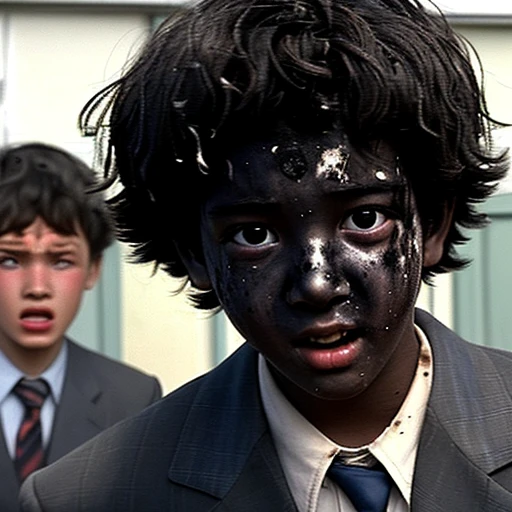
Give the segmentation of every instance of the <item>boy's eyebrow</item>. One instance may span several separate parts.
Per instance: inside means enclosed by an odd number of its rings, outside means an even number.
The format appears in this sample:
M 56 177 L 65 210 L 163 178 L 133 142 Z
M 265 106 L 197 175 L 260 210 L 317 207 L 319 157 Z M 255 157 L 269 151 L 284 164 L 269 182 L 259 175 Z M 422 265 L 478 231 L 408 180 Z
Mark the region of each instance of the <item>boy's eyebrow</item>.
M 387 181 L 382 181 L 377 184 L 363 185 L 359 183 L 344 184 L 344 190 L 336 190 L 332 191 L 331 195 L 342 195 L 359 196 L 372 195 L 382 193 L 388 193 L 397 191 L 402 189 L 406 186 L 406 182 L 402 180 L 385 180 Z
M 71 238 L 64 241 L 58 241 L 50 245 L 49 248 L 51 250 L 55 248 L 59 250 L 66 250 L 70 245 L 73 249 L 74 248 L 79 246 L 78 240 L 74 239 L 75 238 Z
M 21 240 L 13 239 L 2 239 L 0 236 L 0 250 L 7 250 L 18 253 L 27 252 L 29 249 L 25 243 Z M 51 244 L 48 248 L 48 252 L 58 252 L 58 253 L 70 251 L 76 249 L 79 245 L 77 241 L 73 240 L 68 240 L 64 241 L 58 241 Z
M 11 240 L 9 239 L 5 240 L 0 237 L 0 248 L 9 248 L 9 250 L 12 248 L 16 248 L 25 249 L 27 245 L 20 240 Z
M 214 207 L 208 212 L 208 216 L 213 217 L 223 217 L 235 215 L 251 214 L 266 213 L 264 214 L 275 213 L 281 210 L 281 206 L 279 204 L 269 201 L 264 201 L 256 199 L 255 200 L 243 201 L 235 203 L 218 205 Z
M 279 213 L 284 207 L 280 204 L 267 199 L 253 198 L 228 204 L 215 205 L 208 213 L 209 217 L 224 217 L 233 215 L 254 214 L 264 214 Z M 360 197 L 381 194 L 391 194 L 400 190 L 407 184 L 403 181 L 384 181 L 376 185 L 367 185 L 363 186 L 357 183 L 345 185 L 343 190 L 334 190 L 326 195 L 333 197 L 349 197 L 353 199 Z

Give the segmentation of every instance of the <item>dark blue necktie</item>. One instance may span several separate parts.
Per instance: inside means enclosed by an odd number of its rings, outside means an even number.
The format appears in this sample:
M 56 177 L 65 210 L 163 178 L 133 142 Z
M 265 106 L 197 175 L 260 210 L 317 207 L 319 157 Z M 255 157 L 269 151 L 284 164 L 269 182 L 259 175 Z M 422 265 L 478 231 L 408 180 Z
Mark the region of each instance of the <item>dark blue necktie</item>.
M 381 464 L 371 468 L 355 466 L 348 466 L 335 459 L 330 468 L 327 474 L 343 491 L 350 500 L 358 512 L 385 512 L 387 505 L 391 488 L 391 478 Z

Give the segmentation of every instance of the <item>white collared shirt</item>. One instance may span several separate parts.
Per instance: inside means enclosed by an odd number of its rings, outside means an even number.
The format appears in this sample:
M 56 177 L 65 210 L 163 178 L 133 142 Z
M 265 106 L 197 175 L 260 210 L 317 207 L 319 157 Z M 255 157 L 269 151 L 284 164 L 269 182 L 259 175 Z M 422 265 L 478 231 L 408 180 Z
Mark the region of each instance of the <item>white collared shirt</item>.
M 292 495 L 300 512 L 356 512 L 350 501 L 338 486 L 326 478 L 326 474 L 335 456 L 340 452 L 356 452 L 362 448 L 341 447 L 328 438 L 301 415 L 292 405 L 278 388 L 269 370 L 265 359 L 259 355 L 259 384 L 264 408 L 280 461 Z M 420 342 L 420 352 L 417 369 L 409 391 L 398 413 L 390 424 L 367 448 L 376 459 L 383 464 L 394 482 L 388 503 L 387 512 L 408 512 L 410 508 L 413 475 L 418 444 L 432 382 L 432 373 L 433 369 L 431 348 L 425 335 L 416 325 L 416 332 Z
M 0 415 L 4 437 L 9 455 L 14 460 L 17 433 L 24 417 L 25 409 L 18 397 L 12 393 L 12 389 L 20 379 L 26 376 L 0 350 Z M 67 363 L 67 356 L 68 348 L 65 340 L 58 354 L 52 363 L 39 377 L 44 378 L 50 387 L 50 392 L 41 409 L 42 446 L 47 447 L 50 441 L 54 418 L 57 406 L 61 397 Z

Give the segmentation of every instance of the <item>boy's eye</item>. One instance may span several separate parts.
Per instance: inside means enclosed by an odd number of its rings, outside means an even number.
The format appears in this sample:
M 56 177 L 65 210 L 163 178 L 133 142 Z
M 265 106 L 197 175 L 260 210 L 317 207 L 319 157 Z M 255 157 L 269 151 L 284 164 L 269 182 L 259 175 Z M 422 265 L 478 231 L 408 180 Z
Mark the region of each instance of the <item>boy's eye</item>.
M 66 269 L 72 266 L 74 264 L 70 261 L 65 259 L 59 259 L 54 263 L 54 267 L 59 270 Z
M 15 258 L 7 256 L 3 256 L 5 257 L 0 257 L 0 266 L 4 268 L 15 268 L 18 266 L 18 262 Z
M 245 246 L 256 247 L 262 247 L 276 242 L 278 237 L 267 228 L 260 225 L 253 225 L 251 226 L 247 226 L 240 229 L 234 234 L 233 239 L 237 244 Z
M 349 216 L 344 222 L 342 227 L 349 230 L 363 232 L 372 230 L 377 228 L 384 224 L 388 218 L 385 214 L 380 211 L 373 208 L 364 208 L 356 211 Z

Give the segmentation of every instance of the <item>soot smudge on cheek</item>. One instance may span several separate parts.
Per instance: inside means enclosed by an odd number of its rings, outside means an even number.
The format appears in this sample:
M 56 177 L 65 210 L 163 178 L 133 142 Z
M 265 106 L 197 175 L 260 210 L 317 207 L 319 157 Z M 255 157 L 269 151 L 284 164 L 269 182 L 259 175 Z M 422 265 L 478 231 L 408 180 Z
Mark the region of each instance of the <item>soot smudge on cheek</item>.
M 390 269 L 395 269 L 398 265 L 399 258 L 399 254 L 396 248 L 394 247 L 390 247 L 384 254 L 383 259 L 384 265 Z
M 383 265 L 391 270 L 397 270 L 406 264 L 406 255 L 408 252 L 406 248 L 408 244 L 407 240 L 408 238 L 407 234 L 402 225 L 396 225 L 392 232 L 388 248 L 383 255 Z

